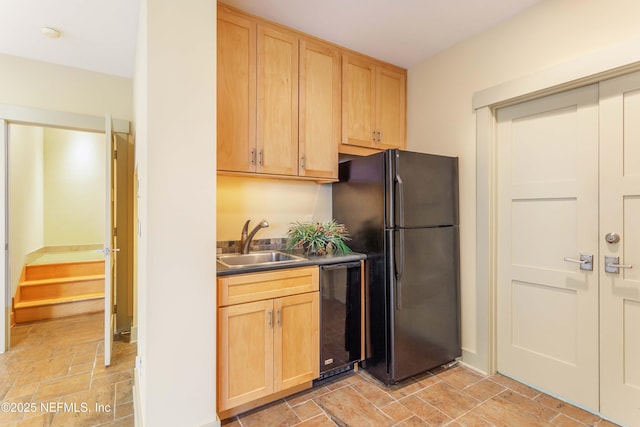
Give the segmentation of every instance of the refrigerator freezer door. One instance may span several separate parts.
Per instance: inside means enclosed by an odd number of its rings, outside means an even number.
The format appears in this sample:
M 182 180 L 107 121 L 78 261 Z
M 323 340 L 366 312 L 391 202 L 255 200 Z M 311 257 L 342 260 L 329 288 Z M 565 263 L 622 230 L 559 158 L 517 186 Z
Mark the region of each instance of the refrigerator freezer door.
M 387 308 L 391 343 L 389 366 L 391 382 L 396 382 L 453 360 L 461 355 L 460 337 L 458 227 L 452 226 L 432 228 L 395 230 L 393 239 L 395 247 L 392 253 L 395 272 L 392 276 L 390 304 Z
M 393 194 L 390 198 L 393 204 L 393 228 L 410 228 L 455 225 L 459 224 L 458 199 L 458 158 L 395 150 L 391 150 L 387 154 L 391 156 L 388 181 L 394 185 L 388 187 Z

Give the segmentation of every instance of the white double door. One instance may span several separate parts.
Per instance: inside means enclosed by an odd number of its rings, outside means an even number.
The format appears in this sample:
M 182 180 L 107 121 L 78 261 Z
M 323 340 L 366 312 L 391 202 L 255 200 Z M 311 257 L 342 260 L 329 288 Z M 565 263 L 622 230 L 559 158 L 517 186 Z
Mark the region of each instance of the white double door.
M 497 113 L 497 160 L 498 164 L 497 359 L 498 371 L 629 426 L 640 427 L 640 72 L 574 90 L 500 109 Z

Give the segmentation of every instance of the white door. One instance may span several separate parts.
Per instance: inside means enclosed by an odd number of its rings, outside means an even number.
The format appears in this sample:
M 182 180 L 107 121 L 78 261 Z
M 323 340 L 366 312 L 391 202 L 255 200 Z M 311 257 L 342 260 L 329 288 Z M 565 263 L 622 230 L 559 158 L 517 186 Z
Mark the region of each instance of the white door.
M 640 426 L 640 72 L 601 83 L 600 122 L 600 176 L 600 247 L 601 261 L 606 257 L 616 257 L 612 263 L 625 267 L 611 268 L 612 272 L 606 272 L 604 260 L 600 271 L 601 321 L 601 413 L 628 426 Z
M 115 192 L 115 178 L 117 175 L 115 169 L 115 158 L 114 154 L 115 144 L 111 117 L 108 113 L 105 120 L 106 164 L 105 232 L 104 254 L 105 258 L 104 323 L 104 365 L 108 367 L 111 363 L 115 322 L 114 304 L 115 298 L 115 273 L 117 253 L 118 251 L 115 241 L 114 231 L 115 225 L 115 200 L 117 200 Z
M 598 86 L 586 87 L 501 109 L 497 111 L 498 217 L 497 323 L 498 327 L 497 366 L 500 372 L 588 408 L 598 408 L 598 209 Z M 593 256 L 592 271 L 578 261 L 582 254 Z

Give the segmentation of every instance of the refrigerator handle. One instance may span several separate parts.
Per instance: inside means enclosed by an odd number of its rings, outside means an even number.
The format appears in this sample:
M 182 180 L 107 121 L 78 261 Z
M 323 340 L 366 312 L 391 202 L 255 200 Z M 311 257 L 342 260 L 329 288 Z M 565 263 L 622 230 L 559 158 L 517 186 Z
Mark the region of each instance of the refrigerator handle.
M 393 260 L 393 270 L 395 301 L 396 310 L 402 309 L 402 276 L 404 272 L 404 230 L 395 230 L 394 233 L 398 232 L 400 236 L 397 245 L 393 245 L 393 241 L 391 244 L 394 249 Z M 396 253 L 398 247 L 401 253 Z
M 403 181 L 399 174 L 396 173 L 395 178 L 395 182 L 397 183 L 398 189 L 397 193 L 398 195 L 398 204 L 399 212 L 398 227 L 404 227 L 404 200 Z
M 399 253 L 396 259 L 396 270 L 395 274 L 396 290 L 396 309 L 399 310 L 402 308 L 402 279 L 404 267 L 404 229 L 398 230 L 399 234 Z

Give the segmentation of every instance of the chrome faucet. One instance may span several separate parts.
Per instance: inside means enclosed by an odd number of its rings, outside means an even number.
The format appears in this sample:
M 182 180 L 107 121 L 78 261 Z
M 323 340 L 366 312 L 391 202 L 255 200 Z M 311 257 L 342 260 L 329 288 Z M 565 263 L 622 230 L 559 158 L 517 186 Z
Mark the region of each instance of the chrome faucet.
M 251 241 L 255 235 L 261 228 L 265 228 L 269 226 L 269 223 L 263 219 L 248 235 L 248 227 L 251 220 L 247 220 L 244 225 L 242 230 L 241 241 L 241 254 L 249 254 L 249 246 Z

